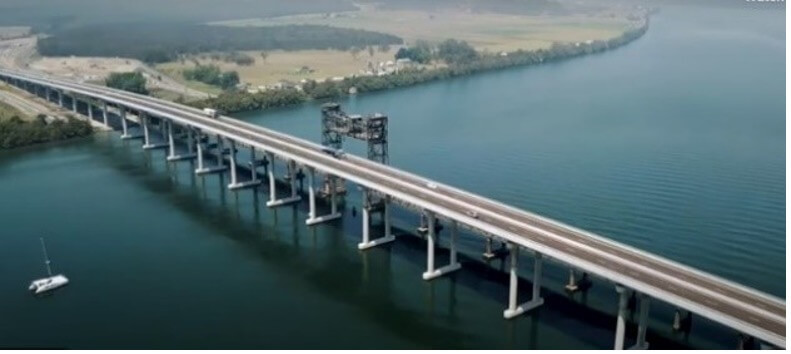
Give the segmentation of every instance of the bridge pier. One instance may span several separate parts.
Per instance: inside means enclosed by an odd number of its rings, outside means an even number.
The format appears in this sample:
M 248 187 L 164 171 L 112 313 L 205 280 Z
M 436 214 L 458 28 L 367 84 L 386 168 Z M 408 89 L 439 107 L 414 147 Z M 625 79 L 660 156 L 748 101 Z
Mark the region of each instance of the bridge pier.
M 628 301 L 630 295 L 630 291 L 626 288 L 620 285 L 616 285 L 616 290 L 619 295 L 618 306 L 618 311 L 617 318 L 615 339 L 614 346 L 614 350 L 624 350 L 624 342 L 626 322 L 626 316 Z
M 457 260 L 457 253 L 456 244 L 458 232 L 458 224 L 454 219 L 451 226 L 450 249 L 450 259 L 449 264 L 438 269 L 434 270 L 434 251 L 436 240 L 435 221 L 435 217 L 432 212 L 428 217 L 428 229 L 427 233 L 428 249 L 428 254 L 429 252 L 427 271 L 423 275 L 423 280 L 430 280 L 461 269 L 461 265 Z
M 150 123 L 149 116 L 144 112 L 140 112 L 140 119 L 143 126 L 144 134 L 144 142 L 143 149 L 149 150 L 151 149 L 155 149 L 167 147 L 170 144 L 164 143 L 152 143 L 150 135 Z
M 640 304 L 638 322 L 638 330 L 637 334 L 636 343 L 628 349 L 639 350 L 648 350 L 649 344 L 646 340 L 647 326 L 647 322 L 650 303 L 650 298 L 646 295 L 642 293 L 639 293 L 638 296 Z
M 102 102 L 102 108 L 103 120 L 103 124 L 107 127 L 109 127 L 108 116 L 108 107 L 106 102 Z
M 317 216 L 316 205 L 315 170 L 314 168 L 308 166 L 308 176 L 309 204 L 310 206 L 309 217 L 306 221 L 306 225 L 312 225 L 340 218 L 342 215 L 337 212 L 337 207 L 335 203 L 334 192 L 331 198 L 332 209 L 329 215 Z
M 89 101 L 86 101 L 87 109 L 88 116 L 91 122 L 94 120 L 93 104 Z
M 578 282 L 575 277 L 575 271 L 573 268 L 569 268 L 569 277 L 568 282 L 565 286 L 565 289 L 570 292 L 575 292 L 579 290 L 579 286 Z
M 270 196 L 270 200 L 265 204 L 269 207 L 275 207 L 289 204 L 297 202 L 301 200 L 300 196 L 296 194 L 296 182 L 292 175 L 289 181 L 290 185 L 291 195 L 285 198 L 277 199 L 276 181 L 275 174 L 275 157 L 274 153 L 269 152 L 268 157 L 271 162 L 271 167 L 268 172 Z M 289 167 L 293 162 L 294 161 L 289 161 Z
M 119 106 L 119 113 L 122 125 L 122 132 L 121 139 L 127 140 L 132 139 L 137 139 L 142 138 L 142 135 L 130 135 L 128 131 L 127 112 L 126 108 L 123 106 Z M 139 121 L 142 125 L 142 118 L 138 117 Z
M 370 191 L 364 187 L 362 189 L 362 199 L 364 204 L 362 210 L 363 233 L 362 242 L 358 244 L 358 250 L 365 250 L 376 246 L 394 241 L 395 237 L 389 233 L 388 227 L 385 228 L 385 235 L 379 238 L 370 241 L 370 212 L 371 206 L 367 205 L 369 202 L 369 195 Z M 389 212 L 385 209 L 386 213 L 385 218 L 386 225 L 389 225 Z M 335 192 L 335 186 L 333 181 L 332 190 L 333 196 Z
M 485 244 L 485 250 L 483 254 L 483 258 L 487 260 L 488 260 L 492 259 L 496 257 L 496 255 L 493 251 L 493 241 L 492 237 L 486 237 Z
M 238 181 L 237 171 L 236 144 L 234 140 L 230 140 L 230 160 L 231 182 L 227 187 L 231 190 L 236 190 L 246 188 L 254 187 L 262 183 L 255 178 L 256 173 L 254 167 L 252 174 L 253 178 L 249 181 L 241 182 Z M 254 159 L 254 153 L 253 156 Z
M 126 109 L 124 106 L 120 106 L 119 109 L 119 113 L 121 121 L 122 127 L 122 132 L 121 139 L 130 139 L 131 137 L 128 133 L 128 125 L 126 115 Z
M 198 165 L 195 171 L 196 175 L 201 175 L 221 172 L 225 170 L 226 168 L 222 162 L 222 156 L 221 152 L 218 156 L 218 166 L 210 167 L 205 166 L 204 159 L 204 143 L 202 140 L 202 134 L 198 132 L 197 147 L 197 153 Z
M 540 286 L 542 266 L 542 253 L 535 252 L 534 265 L 534 274 L 531 300 L 527 302 L 517 306 L 518 288 L 518 277 L 517 273 L 519 249 L 517 245 L 509 243 L 511 263 L 510 270 L 509 306 L 503 313 L 504 318 L 511 319 L 542 305 L 544 301 L 540 294 Z
M 76 97 L 76 95 L 72 94 L 72 110 L 74 113 L 78 113 L 78 101 Z
M 186 154 L 177 155 L 175 149 L 176 151 L 175 141 L 173 133 L 173 121 L 167 121 L 168 140 L 169 152 L 167 158 L 168 161 L 176 161 L 190 159 L 194 158 L 195 154 L 191 152 L 193 143 L 192 138 L 192 128 L 188 129 L 188 133 L 187 144 L 190 151 Z
M 63 107 L 64 103 L 63 96 L 63 91 L 61 90 L 57 90 L 58 98 L 58 103 L 59 107 Z

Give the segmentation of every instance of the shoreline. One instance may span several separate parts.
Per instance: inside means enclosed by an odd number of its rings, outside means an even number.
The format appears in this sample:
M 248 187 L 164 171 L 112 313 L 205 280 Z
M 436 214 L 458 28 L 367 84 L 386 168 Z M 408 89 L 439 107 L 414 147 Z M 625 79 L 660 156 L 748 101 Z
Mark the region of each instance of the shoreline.
M 247 113 L 291 106 L 313 101 L 332 99 L 413 86 L 425 83 L 518 67 L 563 61 L 578 57 L 602 53 L 628 44 L 642 37 L 649 30 L 651 13 L 646 13 L 638 26 L 628 29 L 618 36 L 607 40 L 591 40 L 584 42 L 566 43 L 555 42 L 550 49 L 520 50 L 503 54 L 485 54 L 473 62 L 434 69 L 406 70 L 399 73 L 382 76 L 362 76 L 346 77 L 342 81 L 314 83 L 304 86 L 303 90 L 288 88 L 252 93 L 244 91 L 226 92 L 208 99 L 193 101 L 186 104 L 199 108 L 210 107 L 228 114 Z

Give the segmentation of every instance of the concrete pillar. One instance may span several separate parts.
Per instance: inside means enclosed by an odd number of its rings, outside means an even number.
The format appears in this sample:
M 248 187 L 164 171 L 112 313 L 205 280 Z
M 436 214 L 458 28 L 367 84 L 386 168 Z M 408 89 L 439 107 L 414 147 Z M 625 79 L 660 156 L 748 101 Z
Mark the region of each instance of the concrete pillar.
M 152 146 L 150 140 L 149 123 L 147 114 L 144 112 L 140 112 L 138 116 L 142 125 L 144 134 L 144 143 L 143 147 L 144 149 L 151 148 Z
M 532 301 L 537 301 L 535 300 L 542 299 L 540 293 L 542 274 L 542 263 L 543 265 L 542 259 L 543 257 L 541 253 L 536 253 L 534 257 L 534 272 L 532 292 Z
M 268 171 L 269 186 L 270 198 L 268 205 L 274 205 L 276 198 L 276 192 L 275 167 L 274 153 L 268 153 L 267 155 L 269 159 L 271 165 Z
M 172 161 L 176 159 L 176 143 L 174 138 L 173 140 L 173 122 L 169 121 L 167 121 L 168 137 L 168 161 Z
M 45 97 L 46 101 L 50 101 L 51 95 L 51 91 L 49 87 L 45 87 Z
M 638 323 L 638 329 L 636 341 L 635 345 L 629 349 L 642 350 L 648 350 L 649 344 L 646 340 L 647 326 L 647 322 L 649 310 L 650 302 L 650 298 L 644 294 L 640 292 L 639 297 L 640 305 Z
M 205 166 L 204 155 L 204 151 L 205 147 L 202 141 L 202 134 L 198 133 L 197 139 L 197 143 L 198 153 L 196 154 L 198 158 L 198 167 L 195 172 L 196 174 L 200 175 L 212 173 L 218 173 L 226 170 L 226 168 L 222 162 L 222 139 L 218 135 L 218 148 L 220 152 L 219 155 L 218 165 L 211 167 Z M 189 157 L 191 158 L 193 156 L 178 156 L 177 159 L 181 159 Z
M 74 113 L 78 113 L 78 101 L 75 95 L 72 95 L 72 109 Z
M 427 219 L 427 253 L 427 266 L 426 271 L 423 275 L 423 279 L 430 279 L 431 274 L 435 272 L 435 232 L 435 221 L 436 221 L 434 213 L 430 211 L 424 211 Z
M 121 138 L 123 139 L 127 139 L 131 138 L 129 134 L 128 133 L 128 125 L 126 117 L 126 109 L 124 106 L 120 106 L 119 109 L 120 117 L 122 125 L 122 133 Z
M 358 250 L 364 250 L 383 244 L 391 242 L 395 240 L 394 236 L 390 234 L 386 234 L 379 238 L 372 240 L 370 238 L 370 207 L 368 204 L 370 191 L 366 187 L 362 187 L 362 196 L 363 206 L 362 210 L 363 228 L 363 233 L 362 242 L 358 244 Z M 335 191 L 335 178 L 332 178 L 331 193 L 333 205 L 334 205 Z
M 93 105 L 90 101 L 86 101 L 88 117 L 92 122 L 94 119 L 94 114 Z
M 64 103 L 63 96 L 63 92 L 60 90 L 57 91 L 58 95 L 58 103 L 59 107 L 63 107 Z
M 505 319 L 515 317 L 520 308 L 517 307 L 518 295 L 518 276 L 517 272 L 518 264 L 518 258 L 519 250 L 517 245 L 509 245 L 511 249 L 510 252 L 510 280 L 508 307 L 504 314 Z
M 616 329 L 614 348 L 616 350 L 624 350 L 624 341 L 626 321 L 626 316 L 629 293 L 628 289 L 620 285 L 616 285 L 616 290 L 619 294 L 618 309 Z
M 316 218 L 316 209 L 315 190 L 314 183 L 315 175 L 315 171 L 313 168 L 309 168 L 308 175 L 308 179 L 309 201 L 309 220 L 312 220 Z
M 362 193 L 363 206 L 362 209 L 362 243 L 358 247 L 359 249 L 361 245 L 370 244 L 370 215 L 368 205 L 366 204 L 368 199 L 368 193 L 369 193 L 367 188 L 363 188 Z
M 458 264 L 457 259 L 457 249 L 456 244 L 458 237 L 458 223 L 455 219 L 451 223 L 451 230 L 450 253 L 450 264 L 453 265 Z
M 428 225 L 427 230 L 427 239 L 429 246 L 430 267 L 423 275 L 423 280 L 430 280 L 458 270 L 462 267 L 457 261 L 457 252 L 456 245 L 458 230 L 458 224 L 454 219 L 451 223 L 450 252 L 450 257 L 449 264 L 438 269 L 434 269 L 434 249 L 436 241 L 435 226 L 436 217 L 432 212 L 429 216 L 427 212 Z
M 532 295 L 531 300 L 527 302 L 517 306 L 518 274 L 517 276 L 519 250 L 518 246 L 513 244 L 509 244 L 511 261 L 510 270 L 510 277 L 509 300 L 508 307 L 504 312 L 504 318 L 509 319 L 516 317 L 543 304 L 543 298 L 540 297 L 540 289 L 542 265 L 542 255 L 536 251 L 534 261 L 534 273 Z
M 107 127 L 109 127 L 108 116 L 108 110 L 107 103 L 105 102 L 103 102 L 103 106 L 102 110 L 103 116 L 103 124 Z
M 492 244 L 493 242 L 492 237 L 486 237 L 485 244 L 485 250 L 483 254 L 483 258 L 488 260 L 491 259 L 495 258 L 495 252 L 494 254 Z
M 384 233 L 386 237 L 394 237 L 392 233 L 391 227 L 390 212 L 390 196 L 387 196 L 384 198 L 383 205 Z
M 576 292 L 579 288 L 578 284 L 575 277 L 575 273 L 574 269 L 570 268 L 569 271 L 569 278 L 568 282 L 565 287 L 566 290 L 570 292 Z
M 250 161 L 251 167 L 251 181 L 256 182 L 257 182 L 257 170 L 256 151 L 255 149 L 252 145 L 250 148 L 251 163 Z
M 197 156 L 198 164 L 197 168 L 195 172 L 199 173 L 204 170 L 203 147 L 203 143 L 200 138 L 202 138 L 201 137 L 200 133 L 198 136 L 198 140 L 196 145 L 197 151 Z
M 270 200 L 265 204 L 269 207 L 275 207 L 289 204 L 297 202 L 301 200 L 300 196 L 296 194 L 294 176 L 292 175 L 290 180 L 291 186 L 291 195 L 286 198 L 277 199 L 276 196 L 275 164 L 274 154 L 272 153 L 267 153 L 271 164 L 271 168 L 269 169 L 268 174 L 270 182 Z M 287 166 L 292 166 L 293 161 L 289 161 Z
M 238 187 L 237 171 L 236 150 L 236 144 L 234 140 L 229 140 L 230 150 L 230 166 L 231 182 L 228 186 L 229 189 L 233 189 Z

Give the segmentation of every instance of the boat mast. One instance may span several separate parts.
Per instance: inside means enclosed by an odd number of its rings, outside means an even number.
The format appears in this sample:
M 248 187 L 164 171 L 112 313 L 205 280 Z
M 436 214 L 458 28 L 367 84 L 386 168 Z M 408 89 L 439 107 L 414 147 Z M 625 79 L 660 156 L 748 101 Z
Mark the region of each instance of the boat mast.
M 48 257 L 44 241 L 43 237 L 40 237 L 40 239 L 44 255 L 46 268 L 47 268 L 48 274 L 51 278 L 52 274 L 50 265 L 50 261 Z

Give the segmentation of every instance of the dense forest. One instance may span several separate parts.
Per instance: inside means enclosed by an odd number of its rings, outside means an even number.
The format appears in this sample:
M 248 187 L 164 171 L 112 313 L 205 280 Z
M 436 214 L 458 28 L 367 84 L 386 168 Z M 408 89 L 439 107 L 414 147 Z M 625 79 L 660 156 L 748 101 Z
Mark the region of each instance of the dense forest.
M 630 42 L 642 36 L 648 29 L 647 19 L 643 26 L 624 32 L 621 36 L 605 41 L 600 40 L 583 43 L 555 43 L 550 48 L 531 51 L 519 50 L 506 55 L 486 53 L 469 54 L 469 45 L 463 41 L 449 40 L 442 43 L 437 47 L 424 48 L 433 58 L 446 61 L 449 66 L 436 69 L 419 69 L 403 70 L 396 74 L 380 76 L 365 76 L 349 77 L 340 82 L 327 81 L 319 83 L 311 82 L 303 86 L 303 92 L 294 89 L 265 91 L 257 93 L 249 93 L 245 91 L 229 91 L 217 97 L 191 103 L 197 107 L 213 107 L 229 113 L 277 107 L 299 103 L 309 100 L 331 99 L 347 94 L 352 86 L 358 92 L 369 92 L 413 85 L 425 82 L 472 74 L 479 72 L 524 65 L 532 65 L 562 60 L 615 48 Z
M 392 35 L 361 30 L 311 25 L 294 25 L 270 27 L 233 27 L 179 23 L 142 23 L 133 25 L 125 24 L 100 24 L 62 30 L 40 40 L 38 46 L 39 52 L 46 56 L 71 56 L 131 57 L 151 63 L 157 63 L 175 60 L 181 55 L 217 51 L 225 52 L 249 50 L 274 50 L 335 49 L 346 50 L 353 47 L 358 47 L 401 44 L 403 39 Z
M 63 140 L 90 135 L 93 131 L 89 123 L 85 121 L 78 120 L 72 117 L 68 117 L 67 121 L 58 120 L 48 123 L 42 114 L 32 121 L 25 121 L 16 116 L 9 119 L 0 120 L 0 149 L 10 149 L 35 144 Z

